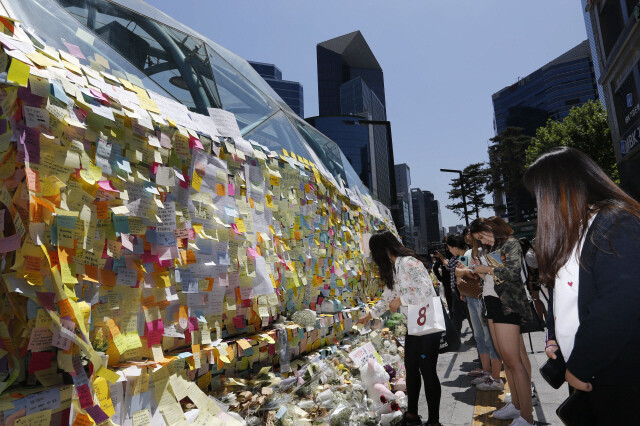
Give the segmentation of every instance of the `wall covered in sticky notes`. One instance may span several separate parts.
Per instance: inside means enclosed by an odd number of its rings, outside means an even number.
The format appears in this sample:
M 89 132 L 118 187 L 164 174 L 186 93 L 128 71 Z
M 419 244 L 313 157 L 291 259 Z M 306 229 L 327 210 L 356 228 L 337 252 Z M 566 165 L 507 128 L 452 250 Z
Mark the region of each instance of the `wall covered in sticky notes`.
M 0 65 L 9 74 L 0 87 L 0 252 L 3 256 L 0 337 L 0 410 L 6 416 L 25 417 L 30 422 L 86 424 L 132 420 L 141 424 L 180 421 L 183 417 L 177 394 L 183 391 L 213 414 L 222 411 L 201 392 L 261 364 L 288 363 L 289 358 L 337 341 L 351 326 L 356 304 L 376 295 L 380 290 L 365 254 L 368 236 L 379 228 L 393 228 L 388 211 L 366 194 L 346 189 L 318 163 L 283 149 L 278 153 L 249 137 L 245 140 L 232 113 L 212 108 L 207 116 L 191 112 L 174 100 L 143 88 L 140 80 L 109 74 L 109 60 L 96 54 L 85 57 L 78 46 L 66 43 L 66 51 L 55 49 L 8 18 L 0 17 L 3 31 L 0 40 L 5 58 Z M 290 324 L 276 332 L 272 323 L 284 314 L 330 305 L 336 309 L 318 320 L 315 330 Z M 27 384 L 40 386 L 24 393 L 15 392 L 5 399 L 6 390 Z M 36 401 L 50 401 L 37 406 L 28 405 L 30 391 Z M 147 411 L 152 397 L 159 410 Z

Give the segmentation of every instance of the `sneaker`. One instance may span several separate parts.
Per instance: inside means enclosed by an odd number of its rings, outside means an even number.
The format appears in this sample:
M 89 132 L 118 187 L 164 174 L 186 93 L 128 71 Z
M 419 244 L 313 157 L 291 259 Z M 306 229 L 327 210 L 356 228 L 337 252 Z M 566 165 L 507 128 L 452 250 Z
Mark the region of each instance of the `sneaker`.
M 536 423 L 530 423 L 526 421 L 523 417 L 519 416 L 508 426 L 532 426 Z
M 490 373 L 484 372 L 482 372 L 484 373 L 480 376 L 470 381 L 472 382 L 469 382 L 473 385 L 477 385 L 485 382 L 490 375 Z
M 490 376 L 488 376 L 485 381 L 484 383 L 481 383 L 475 386 L 477 390 L 486 391 L 500 391 L 504 390 L 504 383 L 499 379 L 495 380 Z
M 421 416 L 417 415 L 419 416 L 412 418 L 408 418 L 405 412 L 402 419 L 401 426 L 423 426 L 423 423 L 421 419 Z
M 493 417 L 500 420 L 511 419 L 515 419 L 520 417 L 520 412 L 512 403 L 508 403 L 508 404 L 500 409 L 493 412 Z

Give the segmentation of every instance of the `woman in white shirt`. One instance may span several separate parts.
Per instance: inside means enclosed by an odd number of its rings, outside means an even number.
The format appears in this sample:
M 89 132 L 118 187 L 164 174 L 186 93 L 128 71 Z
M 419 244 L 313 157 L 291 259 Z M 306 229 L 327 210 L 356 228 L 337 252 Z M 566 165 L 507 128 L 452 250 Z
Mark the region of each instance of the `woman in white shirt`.
M 408 305 L 417 305 L 428 306 L 432 297 L 437 297 L 429 273 L 414 251 L 403 246 L 390 231 L 380 231 L 372 236 L 369 242 L 369 246 L 372 258 L 378 268 L 380 277 L 385 286 L 381 299 L 359 322 L 364 324 L 373 318 L 378 318 L 388 310 L 395 312 L 399 307 L 405 315 Z M 421 386 L 421 376 L 425 383 L 425 393 L 430 417 L 425 425 L 439 425 L 439 412 L 441 389 L 436 367 L 441 333 L 435 333 L 422 336 L 405 335 L 405 361 L 408 408 L 402 421 L 403 425 L 423 425 L 418 412 L 418 403 Z
M 590 424 L 605 425 L 623 425 L 640 424 L 637 406 L 640 395 L 640 374 L 637 363 L 640 352 L 640 263 L 637 258 L 640 251 L 640 204 L 621 189 L 606 175 L 594 161 L 580 151 L 565 147 L 558 147 L 543 155 L 530 166 L 524 177 L 525 186 L 535 195 L 538 209 L 536 252 L 541 283 L 553 289 L 547 321 L 548 333 L 546 352 L 552 358 L 556 358 L 558 347 L 566 363 L 565 377 L 570 386 L 578 392 L 574 397 L 584 403 L 570 415 L 586 415 Z

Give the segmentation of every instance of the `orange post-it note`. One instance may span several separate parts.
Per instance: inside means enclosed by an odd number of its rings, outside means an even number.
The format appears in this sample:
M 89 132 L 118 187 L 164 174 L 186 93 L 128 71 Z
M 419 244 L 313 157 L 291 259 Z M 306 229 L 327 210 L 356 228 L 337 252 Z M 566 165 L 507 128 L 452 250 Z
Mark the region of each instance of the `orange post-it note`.
M 217 195 L 222 196 L 226 196 L 225 187 L 223 184 L 217 183 L 216 186 L 216 191 Z

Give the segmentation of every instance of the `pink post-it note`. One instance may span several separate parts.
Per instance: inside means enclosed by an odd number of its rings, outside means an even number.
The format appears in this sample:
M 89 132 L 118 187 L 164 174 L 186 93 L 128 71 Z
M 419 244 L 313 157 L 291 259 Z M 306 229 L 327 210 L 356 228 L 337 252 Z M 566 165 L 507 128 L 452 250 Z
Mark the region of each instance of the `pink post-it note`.
M 55 352 L 33 352 L 30 359 L 29 364 L 28 373 L 33 374 L 37 371 L 47 369 L 51 366 L 51 362 L 54 356 L 55 356 Z
M 88 384 L 84 384 L 76 387 L 81 408 L 85 409 L 94 405 L 93 400 L 90 389 Z
M 234 325 L 236 329 L 241 329 L 245 328 L 245 324 L 244 317 L 238 316 L 234 316 L 233 319 Z
M 228 183 L 228 191 L 227 191 L 229 196 L 235 196 L 235 188 L 233 183 Z
M 63 41 L 69 52 L 69 53 L 79 59 L 86 59 L 79 46 Z
M 98 184 L 101 189 L 108 191 L 115 192 L 119 192 L 119 190 L 115 189 L 113 186 L 112 182 L 110 180 L 107 180 L 103 181 L 98 181 Z
M 189 324 L 189 331 L 195 331 L 199 330 L 198 321 L 196 317 L 190 317 L 188 318 Z
M 241 233 L 238 229 L 235 223 L 231 223 L 231 227 L 236 234 L 240 235 Z
M 56 308 L 54 303 L 55 299 L 55 293 L 49 292 L 36 292 L 37 298 L 40 303 L 45 309 L 54 311 Z

